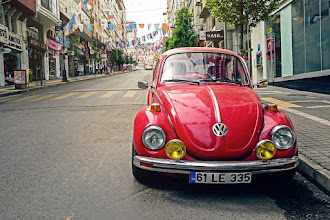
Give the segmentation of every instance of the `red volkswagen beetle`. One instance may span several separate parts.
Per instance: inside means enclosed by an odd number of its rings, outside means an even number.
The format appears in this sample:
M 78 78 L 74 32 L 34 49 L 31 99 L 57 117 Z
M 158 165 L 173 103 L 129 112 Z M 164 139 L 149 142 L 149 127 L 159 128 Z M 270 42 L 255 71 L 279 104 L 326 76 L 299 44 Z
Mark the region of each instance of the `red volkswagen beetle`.
M 279 173 L 282 177 L 291 178 L 298 164 L 297 144 L 296 137 L 292 123 L 285 113 L 277 109 L 277 105 L 269 105 L 263 106 L 259 98 L 253 90 L 246 65 L 243 59 L 233 52 L 221 49 L 211 48 L 178 48 L 166 52 L 159 57 L 154 70 L 152 83 L 149 87 L 146 81 L 139 81 L 139 88 L 149 89 L 148 96 L 148 105 L 138 112 L 135 119 L 132 152 L 132 172 L 136 179 L 142 181 L 149 176 L 151 172 L 187 175 L 190 183 L 234 184 L 239 183 L 250 183 L 256 175 L 270 173 Z M 265 82 L 261 82 L 258 86 L 262 87 Z

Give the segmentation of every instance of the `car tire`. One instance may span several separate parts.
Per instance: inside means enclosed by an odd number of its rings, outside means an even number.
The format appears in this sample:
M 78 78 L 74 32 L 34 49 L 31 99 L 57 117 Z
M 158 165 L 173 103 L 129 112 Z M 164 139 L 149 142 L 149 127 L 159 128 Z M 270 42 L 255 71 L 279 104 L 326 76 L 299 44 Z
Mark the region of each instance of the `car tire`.
M 138 155 L 135 149 L 134 144 L 132 144 L 132 173 L 136 180 L 143 183 L 147 182 L 152 176 L 152 174 L 151 172 L 140 168 L 135 166 L 133 163 L 134 156 Z

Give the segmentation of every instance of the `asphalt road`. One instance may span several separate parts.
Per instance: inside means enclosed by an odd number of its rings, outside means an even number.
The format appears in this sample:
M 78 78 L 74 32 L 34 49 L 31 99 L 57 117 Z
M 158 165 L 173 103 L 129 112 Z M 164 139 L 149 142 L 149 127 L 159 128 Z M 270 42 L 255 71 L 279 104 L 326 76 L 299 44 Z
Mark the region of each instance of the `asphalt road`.
M 162 178 L 147 185 L 137 182 L 131 174 L 131 146 L 134 116 L 140 108 L 146 105 L 146 90 L 137 90 L 137 81 L 143 79 L 150 81 L 152 71 L 139 71 L 45 89 L 39 90 L 0 100 L 0 165 L 0 219 L 204 219 L 325 219 L 330 216 L 329 205 L 329 197 L 298 173 L 288 186 L 277 187 L 270 182 L 259 182 L 248 185 L 223 186 L 197 185 L 190 185 L 184 179 L 177 181 Z

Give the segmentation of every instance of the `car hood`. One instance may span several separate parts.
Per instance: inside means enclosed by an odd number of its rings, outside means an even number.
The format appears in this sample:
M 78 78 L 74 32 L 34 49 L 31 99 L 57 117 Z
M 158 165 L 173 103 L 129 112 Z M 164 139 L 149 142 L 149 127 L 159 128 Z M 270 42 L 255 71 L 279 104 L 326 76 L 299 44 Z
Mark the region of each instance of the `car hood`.
M 186 84 L 169 84 L 158 90 L 158 94 L 163 103 L 164 108 L 176 131 L 180 140 L 186 145 L 188 154 L 196 159 L 211 160 L 236 160 L 245 158 L 253 151 L 258 141 L 258 136 L 262 126 L 262 107 L 259 99 L 252 89 L 248 87 L 230 84 L 202 84 L 198 85 Z M 227 126 L 228 133 L 223 137 L 217 137 L 212 130 L 213 125 L 219 122 L 217 115 L 217 107 L 220 112 L 220 121 Z

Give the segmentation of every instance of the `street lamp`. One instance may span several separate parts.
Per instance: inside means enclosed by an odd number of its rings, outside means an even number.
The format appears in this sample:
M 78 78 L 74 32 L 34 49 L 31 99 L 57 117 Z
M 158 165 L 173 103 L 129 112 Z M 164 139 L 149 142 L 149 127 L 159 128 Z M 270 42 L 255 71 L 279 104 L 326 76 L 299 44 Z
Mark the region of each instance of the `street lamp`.
M 62 47 L 63 63 L 62 78 L 62 82 L 66 82 L 69 80 L 67 80 L 65 64 L 65 42 L 64 37 L 65 39 L 64 33 L 64 29 L 66 25 L 66 22 L 64 21 L 62 21 L 60 25 L 56 26 L 55 31 L 58 34 L 61 29 L 62 31 Z

